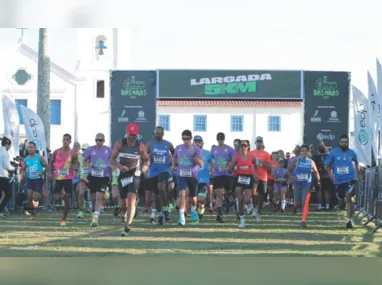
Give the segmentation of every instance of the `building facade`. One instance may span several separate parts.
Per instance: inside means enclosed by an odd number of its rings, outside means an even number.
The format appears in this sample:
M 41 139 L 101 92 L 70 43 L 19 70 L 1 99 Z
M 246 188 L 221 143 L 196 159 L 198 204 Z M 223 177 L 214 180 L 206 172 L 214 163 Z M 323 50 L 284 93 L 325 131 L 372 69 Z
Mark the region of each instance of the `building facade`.
M 274 151 L 280 149 L 287 151 L 291 151 L 295 145 L 302 142 L 303 132 L 303 103 L 300 101 L 176 101 L 160 100 L 158 103 L 158 115 L 157 124 L 163 127 L 165 131 L 165 138 L 175 144 L 181 144 L 181 134 L 183 130 L 188 129 L 192 131 L 193 135 L 201 135 L 204 140 L 206 149 L 217 143 L 215 135 L 219 132 L 224 132 L 226 136 L 226 143 L 232 144 L 235 139 L 248 139 L 253 149 L 256 136 L 263 136 L 265 145 L 267 151 Z

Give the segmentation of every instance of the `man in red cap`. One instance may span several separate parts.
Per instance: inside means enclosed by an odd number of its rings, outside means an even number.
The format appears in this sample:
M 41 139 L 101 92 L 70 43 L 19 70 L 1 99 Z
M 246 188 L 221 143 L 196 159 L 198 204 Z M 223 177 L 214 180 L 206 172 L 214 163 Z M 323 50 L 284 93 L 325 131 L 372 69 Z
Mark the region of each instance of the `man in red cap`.
M 120 190 L 121 208 L 125 215 L 125 228 L 121 235 L 122 236 L 126 236 L 130 232 L 132 223 L 136 209 L 136 204 L 137 196 L 140 185 L 140 180 L 141 172 L 147 172 L 149 164 L 149 157 L 144 144 L 137 141 L 137 137 L 139 133 L 139 128 L 137 124 L 132 123 L 128 125 L 126 130 L 127 138 L 120 139 L 115 143 L 111 157 L 110 164 L 120 170 L 120 174 L 118 178 L 119 190 Z M 117 162 L 117 158 L 119 158 L 119 162 Z

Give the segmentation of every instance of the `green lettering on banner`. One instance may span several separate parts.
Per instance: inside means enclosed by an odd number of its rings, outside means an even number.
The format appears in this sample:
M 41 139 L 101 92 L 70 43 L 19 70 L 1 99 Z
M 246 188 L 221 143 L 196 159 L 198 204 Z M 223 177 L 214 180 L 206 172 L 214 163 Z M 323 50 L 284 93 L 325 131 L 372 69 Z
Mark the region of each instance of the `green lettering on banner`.
M 214 96 L 212 95 L 230 94 L 245 93 L 256 92 L 257 88 L 257 86 L 256 82 L 248 82 L 244 83 L 242 82 L 238 82 L 240 83 L 219 84 L 215 84 L 205 85 L 205 95 L 209 95 Z

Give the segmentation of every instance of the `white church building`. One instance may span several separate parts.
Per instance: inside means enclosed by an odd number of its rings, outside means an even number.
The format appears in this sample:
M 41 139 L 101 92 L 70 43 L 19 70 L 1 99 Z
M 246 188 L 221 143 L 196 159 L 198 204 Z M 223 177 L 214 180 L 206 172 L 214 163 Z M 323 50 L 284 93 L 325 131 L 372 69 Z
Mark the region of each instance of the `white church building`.
M 136 65 L 131 65 L 131 53 L 125 52 L 126 43 L 122 33 L 116 29 L 77 29 L 77 65 L 73 67 L 73 71 L 68 71 L 51 60 L 51 81 L 50 85 L 51 107 L 51 150 L 60 147 L 63 133 L 70 133 L 73 137 L 73 141 L 93 144 L 96 133 L 103 132 L 106 136 L 106 143 L 111 145 L 115 142 L 110 142 L 110 99 L 109 70 L 137 69 Z M 263 136 L 268 151 L 280 149 L 291 151 L 296 143 L 301 143 L 303 134 L 303 101 L 202 101 L 158 100 L 157 123 L 165 128 L 165 138 L 176 144 L 181 143 L 181 132 L 185 129 L 190 129 L 195 134 L 203 136 L 207 148 L 216 143 L 216 132 L 221 131 L 225 132 L 227 142 L 230 143 L 237 138 L 250 140 L 252 148 L 256 136 Z M 32 49 L 27 42 L 21 41 L 17 45 L 7 50 L 0 51 L 0 93 L 8 96 L 13 99 L 17 107 L 23 105 L 35 111 L 37 110 L 37 69 L 38 55 L 37 50 Z M 20 143 L 25 139 L 25 130 L 20 120 Z M 153 56 L 151 69 L 155 70 L 164 67 L 155 61 Z M 0 108 L 0 114 L 2 117 L 2 108 Z M 207 68 L 201 65 L 200 69 Z M 4 132 L 1 126 L 0 133 Z M 134 42 L 130 36 L 129 41 Z

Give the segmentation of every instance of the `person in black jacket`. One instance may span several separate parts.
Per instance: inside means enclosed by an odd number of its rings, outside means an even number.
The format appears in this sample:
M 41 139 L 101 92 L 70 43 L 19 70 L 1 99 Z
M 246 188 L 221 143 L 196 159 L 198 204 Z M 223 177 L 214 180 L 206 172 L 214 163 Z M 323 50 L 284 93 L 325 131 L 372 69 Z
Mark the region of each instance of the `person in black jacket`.
M 321 186 L 317 188 L 319 189 L 318 194 L 318 209 L 320 210 L 324 209 L 329 211 L 331 204 L 331 197 L 334 192 L 334 188 L 332 180 L 330 178 L 329 173 L 325 170 L 325 166 L 324 161 L 327 155 L 328 155 L 328 151 L 325 145 L 321 144 L 318 148 L 318 154 L 313 155 L 312 159 L 315 163 L 317 167 L 319 174 L 321 178 Z

